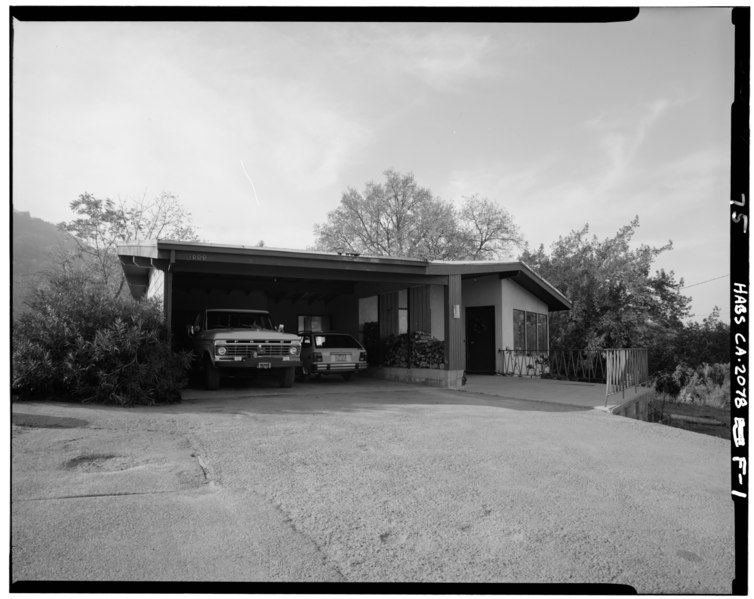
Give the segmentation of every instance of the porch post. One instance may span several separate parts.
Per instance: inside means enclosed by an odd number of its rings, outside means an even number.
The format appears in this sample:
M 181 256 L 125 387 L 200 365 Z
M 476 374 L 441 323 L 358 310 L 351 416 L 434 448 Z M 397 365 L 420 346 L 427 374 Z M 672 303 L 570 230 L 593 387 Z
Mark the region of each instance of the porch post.
M 448 275 L 448 284 L 445 288 L 445 322 L 446 326 L 445 343 L 447 370 L 457 372 L 457 378 L 460 382 L 465 366 L 465 355 L 461 313 L 462 307 L 462 290 L 461 275 Z M 454 376 L 449 372 L 449 378 Z
M 171 347 L 173 342 L 172 324 L 173 318 L 173 269 L 176 259 L 175 250 L 171 250 L 170 255 L 170 261 L 167 268 L 164 272 L 163 291 L 164 312 L 166 320 L 168 340 Z
M 164 286 L 163 291 L 164 315 L 165 313 L 167 331 L 169 340 L 172 342 L 172 322 L 173 312 L 172 308 L 173 304 L 173 272 L 169 269 L 164 272 Z

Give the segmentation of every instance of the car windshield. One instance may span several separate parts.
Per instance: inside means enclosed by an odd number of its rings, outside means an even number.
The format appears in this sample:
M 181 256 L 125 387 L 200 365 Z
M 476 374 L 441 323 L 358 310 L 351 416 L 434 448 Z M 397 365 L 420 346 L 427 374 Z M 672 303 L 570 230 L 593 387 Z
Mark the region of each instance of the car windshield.
M 272 330 L 273 328 L 270 318 L 268 314 L 243 312 L 223 311 L 207 311 L 207 325 L 208 329 L 236 328 L 241 328 L 257 330 Z
M 316 347 L 321 349 L 346 348 L 361 348 L 361 346 L 357 340 L 351 336 L 343 334 L 335 334 L 319 335 L 315 334 L 314 337 Z

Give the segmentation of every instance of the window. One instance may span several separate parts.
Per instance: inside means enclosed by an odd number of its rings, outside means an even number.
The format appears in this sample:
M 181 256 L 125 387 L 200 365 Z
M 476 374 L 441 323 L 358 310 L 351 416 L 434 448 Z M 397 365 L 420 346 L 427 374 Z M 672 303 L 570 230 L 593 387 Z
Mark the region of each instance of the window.
M 315 347 L 321 349 L 349 349 L 353 348 L 357 349 L 361 349 L 361 346 L 356 339 L 349 335 L 341 334 L 330 334 L 326 335 L 314 335 Z
M 547 314 L 537 314 L 537 349 L 541 351 L 549 349 L 548 348 L 547 321 Z
M 514 342 L 514 349 L 519 350 L 523 350 L 526 348 L 525 339 L 525 312 L 520 310 L 513 310 Z
M 548 350 L 547 318 L 547 314 L 542 314 L 520 310 L 513 310 L 513 341 L 515 350 L 536 351 L 544 351 Z
M 326 331 L 330 329 L 330 317 L 327 315 L 298 315 L 298 331 L 313 331 L 317 332 L 322 331 Z
M 398 334 L 408 333 L 408 309 L 407 290 L 403 289 L 398 292 Z
M 529 350 L 537 349 L 537 314 L 532 312 L 526 312 L 526 349 Z
M 229 311 L 207 310 L 207 329 L 243 328 L 255 330 L 268 329 L 274 329 L 269 316 L 267 313 L 260 313 L 237 311 Z

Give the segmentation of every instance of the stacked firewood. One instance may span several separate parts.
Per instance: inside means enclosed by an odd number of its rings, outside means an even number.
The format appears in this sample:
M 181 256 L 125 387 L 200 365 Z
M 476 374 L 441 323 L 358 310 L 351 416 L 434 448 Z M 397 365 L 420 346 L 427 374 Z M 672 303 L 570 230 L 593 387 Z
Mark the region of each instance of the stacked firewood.
M 411 368 L 443 369 L 445 360 L 444 342 L 434 338 L 430 334 L 422 332 L 415 332 L 410 334 L 392 335 L 385 340 L 383 356 L 383 366 Z

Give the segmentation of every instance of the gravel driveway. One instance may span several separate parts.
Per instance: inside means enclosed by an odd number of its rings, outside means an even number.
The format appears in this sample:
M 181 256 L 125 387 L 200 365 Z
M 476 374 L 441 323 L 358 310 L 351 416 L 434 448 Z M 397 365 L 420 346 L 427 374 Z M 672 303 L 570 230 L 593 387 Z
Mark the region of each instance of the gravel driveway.
M 319 581 L 619 583 L 633 586 L 639 593 L 730 593 L 734 569 L 734 535 L 728 441 L 590 410 L 501 399 L 470 393 L 365 380 L 348 383 L 332 380 L 281 390 L 254 383 L 236 384 L 217 393 L 190 391 L 177 406 L 126 409 L 43 403 L 13 404 L 12 451 L 12 580 Z

